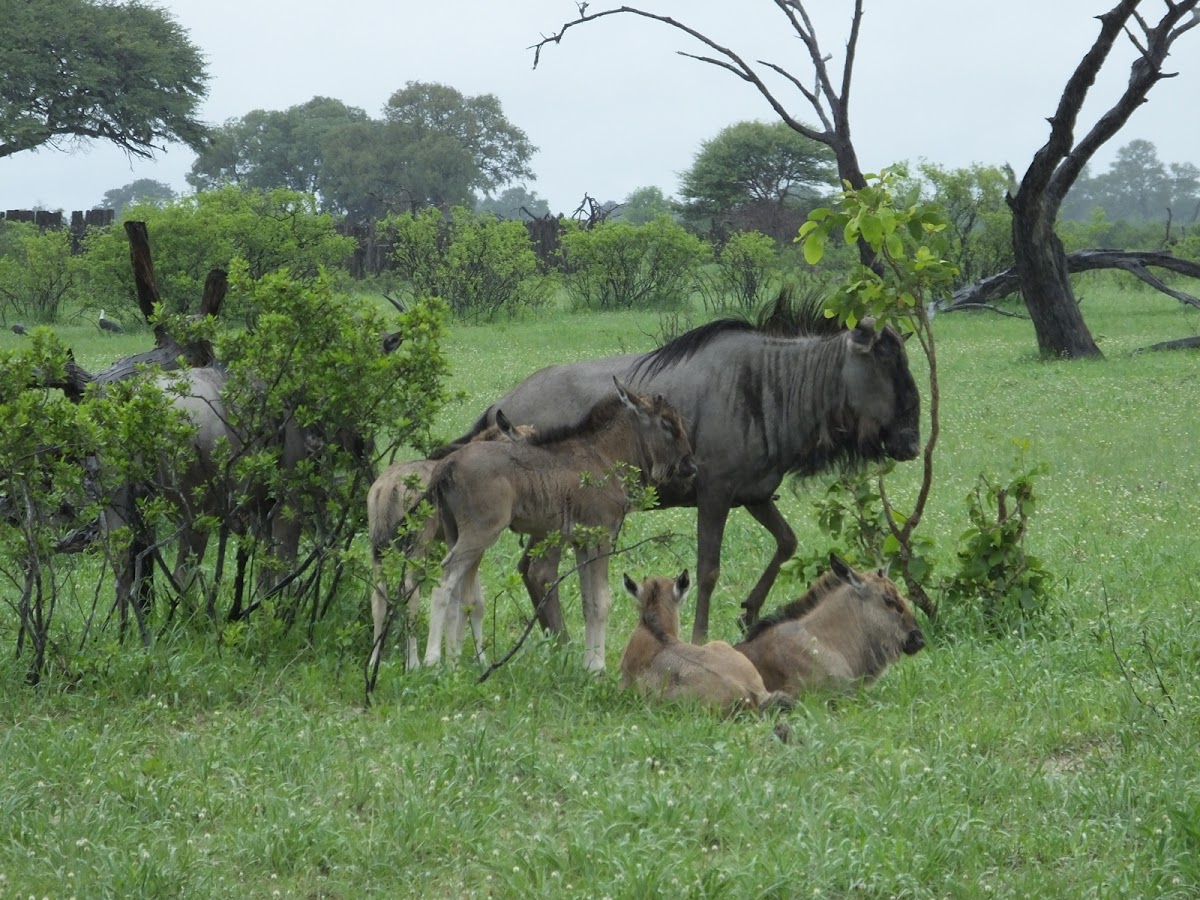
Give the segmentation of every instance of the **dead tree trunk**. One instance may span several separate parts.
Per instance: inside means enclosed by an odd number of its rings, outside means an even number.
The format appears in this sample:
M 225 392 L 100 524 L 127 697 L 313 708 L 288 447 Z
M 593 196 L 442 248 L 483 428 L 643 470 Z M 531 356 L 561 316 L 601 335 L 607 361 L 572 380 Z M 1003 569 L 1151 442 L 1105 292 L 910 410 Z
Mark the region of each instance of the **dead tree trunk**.
M 1095 152 L 1121 129 L 1158 81 L 1171 75 L 1161 68 L 1176 38 L 1200 23 L 1199 0 L 1167 0 L 1160 21 L 1155 25 L 1137 11 L 1145 0 L 1123 0 L 1099 18 L 1101 26 L 1099 35 L 1068 80 L 1051 120 L 1051 134 L 1045 145 L 1037 151 L 1019 186 L 1011 190 L 1007 198 L 1013 214 L 1013 246 L 1021 292 L 1034 324 L 1041 356 L 1073 359 L 1102 356 L 1080 313 L 1069 279 L 1069 267 L 1064 249 L 1053 228 L 1063 199 Z M 1137 50 L 1125 91 L 1078 142 L 1074 132 L 1081 107 L 1120 35 L 1125 34 Z

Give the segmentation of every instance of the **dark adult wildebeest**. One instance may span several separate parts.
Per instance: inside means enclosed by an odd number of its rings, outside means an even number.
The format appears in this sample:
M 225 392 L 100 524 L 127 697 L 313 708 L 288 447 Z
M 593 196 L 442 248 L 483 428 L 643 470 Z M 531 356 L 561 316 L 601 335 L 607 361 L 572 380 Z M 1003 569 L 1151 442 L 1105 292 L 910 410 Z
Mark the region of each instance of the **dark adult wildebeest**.
M 668 484 L 658 488 L 661 506 L 696 506 L 698 529 L 698 597 L 692 640 L 700 644 L 707 636 L 709 599 L 719 576 L 721 542 L 730 509 L 741 505 L 776 538 L 776 553 L 744 603 L 746 624 L 753 623 L 781 566 L 796 550 L 796 537 L 776 506 L 774 494 L 786 474 L 813 475 L 839 464 L 890 458 L 909 461 L 919 454 L 920 399 L 899 334 L 888 327 L 877 332 L 869 319 L 847 331 L 825 317 L 819 304 L 795 305 L 786 290 L 759 326 L 727 318 L 693 329 L 649 354 L 616 356 L 545 368 L 532 375 L 487 409 L 464 440 L 491 424 L 499 407 L 514 421 L 527 422 L 544 431 L 575 419 L 608 391 L 614 375 L 640 391 L 660 393 L 683 415 L 696 459 L 697 477 L 687 485 Z M 540 559 L 522 558 L 521 571 L 536 606 L 554 581 L 559 559 L 553 549 Z M 564 630 L 557 597 L 552 594 L 541 606 L 541 626 L 557 633 Z
M 389 615 L 388 585 L 382 575 L 382 554 L 395 543 L 398 531 L 408 511 L 424 492 L 438 463 L 463 445 L 449 444 L 425 459 L 394 463 L 379 476 L 368 491 L 367 502 L 368 523 L 375 583 L 371 599 L 373 626 L 373 644 L 368 666 L 374 666 L 380 651 Z M 412 562 L 428 553 L 436 542 L 444 538 L 439 517 L 433 514 L 421 527 L 420 531 L 408 541 L 402 595 L 406 600 L 406 667 L 411 670 L 419 665 L 415 628 L 421 597 Z M 499 410 L 494 425 L 472 437 L 472 441 L 505 440 L 510 441 L 525 440 L 536 431 L 529 425 L 513 426 Z M 471 625 L 477 648 L 482 646 L 482 613 L 471 616 Z M 462 645 L 461 616 L 455 631 L 457 644 Z
M 638 687 L 644 691 L 671 699 L 692 699 L 717 708 L 728 715 L 742 708 L 760 709 L 791 706 L 791 700 L 785 695 L 769 691 L 754 664 L 725 641 L 714 641 L 699 646 L 681 641 L 679 609 L 690 585 L 686 569 L 673 581 L 667 577 L 647 578 L 639 585 L 626 574 L 623 578 L 625 588 L 638 602 L 639 622 L 624 650 L 620 665 L 619 688 Z
M 870 684 L 903 655 L 914 655 L 924 647 L 925 639 L 908 603 L 882 568 L 876 572 L 858 572 L 832 553 L 829 571 L 816 581 L 806 594 L 756 623 L 736 648 L 754 664 L 768 689 L 782 691 L 794 697 L 806 689 L 819 688 L 845 690 L 859 684 Z
M 524 443 L 482 442 L 465 445 L 437 466 L 427 494 L 435 502 L 450 550 L 443 562 L 443 579 L 432 595 L 429 636 L 425 660 L 427 666 L 439 662 L 443 627 L 450 625 L 446 611 L 455 609 L 460 617 L 469 606 L 483 606 L 477 571 L 483 555 L 508 527 L 529 536 L 529 547 L 536 547 L 555 531 L 576 550 L 585 620 L 584 665 L 591 672 L 605 668 L 605 633 L 611 598 L 608 582 L 608 557 L 622 521 L 632 505 L 621 469 L 636 466 L 644 483 L 659 485 L 673 479 L 686 482 L 696 473 L 691 449 L 681 417 L 660 395 L 650 400 L 626 390 L 613 378 L 607 395 L 597 400 L 580 420 L 569 426 L 543 430 Z

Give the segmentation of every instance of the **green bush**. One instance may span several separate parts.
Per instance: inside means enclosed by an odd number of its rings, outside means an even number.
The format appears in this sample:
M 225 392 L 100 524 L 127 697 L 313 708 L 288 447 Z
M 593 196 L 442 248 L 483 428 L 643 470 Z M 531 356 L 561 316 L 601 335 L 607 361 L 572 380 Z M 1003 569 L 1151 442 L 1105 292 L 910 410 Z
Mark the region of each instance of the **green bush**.
M 698 283 L 707 307 L 716 312 L 733 309 L 748 313 L 757 310 L 779 288 L 781 268 L 778 246 L 772 238 L 756 231 L 734 233 L 714 255 L 714 265 L 708 267 Z
M 123 221 L 145 221 L 149 233 L 159 291 L 166 311 L 173 313 L 193 312 L 201 297 L 208 272 L 214 268 L 229 269 L 235 257 L 244 259 L 252 279 L 286 267 L 291 278 L 300 282 L 312 282 L 321 270 L 343 267 L 354 251 L 354 240 L 336 233 L 332 216 L 318 212 L 313 196 L 285 189 L 258 191 L 229 186 L 160 205 L 138 203 L 124 210 Z M 136 309 L 136 293 L 129 271 L 129 243 L 122 227 L 91 233 L 85 241 L 85 261 L 93 303 L 109 310 Z
M 455 207 L 447 218 L 435 209 L 389 217 L 380 223 L 380 228 L 391 233 L 394 243 L 391 255 L 399 275 L 408 282 L 413 297 L 436 296 L 447 302 L 453 315 L 464 321 L 493 320 L 501 311 L 510 315 L 546 304 L 550 291 L 550 282 L 538 273 L 538 264 L 523 222 L 474 213 L 462 207 Z
M 590 230 L 570 226 L 562 235 L 561 249 L 565 262 L 565 287 L 574 300 L 582 306 L 607 310 L 680 305 L 688 299 L 698 268 L 711 259 L 711 249 L 664 214 L 644 225 L 635 226 L 621 221 L 601 224 Z
M 50 324 L 58 322 L 68 306 L 74 306 L 79 297 L 82 265 L 80 259 L 71 255 L 70 234 L 65 228 L 39 232 L 34 224 L 0 221 L 0 310 L 31 322 Z

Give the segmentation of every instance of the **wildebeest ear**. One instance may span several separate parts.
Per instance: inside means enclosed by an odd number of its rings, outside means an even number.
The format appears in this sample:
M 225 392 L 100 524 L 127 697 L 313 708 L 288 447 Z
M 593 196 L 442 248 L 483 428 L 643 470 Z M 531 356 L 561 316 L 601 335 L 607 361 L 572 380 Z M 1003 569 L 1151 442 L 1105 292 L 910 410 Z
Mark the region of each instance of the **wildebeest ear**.
M 495 423 L 500 432 L 511 440 L 515 440 L 516 436 L 512 424 L 498 407 L 495 416 Z
M 830 552 L 830 567 L 836 577 L 845 583 L 855 587 L 859 586 L 860 582 L 857 574 L 850 565 L 835 554 L 836 553 Z
M 627 573 L 623 573 L 623 583 L 625 588 L 630 594 L 636 598 L 638 597 L 639 587 L 630 577 Z
M 879 576 L 886 578 L 888 577 L 890 569 L 891 562 L 890 560 L 882 566 L 877 570 Z
M 916 332 L 907 331 L 909 332 L 903 332 L 900 336 L 902 343 L 906 343 L 913 335 Z
M 624 404 L 629 407 L 633 408 L 636 406 L 631 399 L 629 394 L 625 387 L 620 382 L 614 374 L 613 381 L 619 397 Z
M 684 569 L 677 577 L 674 584 L 674 594 L 677 605 L 681 603 L 685 596 L 690 586 L 690 578 L 688 570 Z

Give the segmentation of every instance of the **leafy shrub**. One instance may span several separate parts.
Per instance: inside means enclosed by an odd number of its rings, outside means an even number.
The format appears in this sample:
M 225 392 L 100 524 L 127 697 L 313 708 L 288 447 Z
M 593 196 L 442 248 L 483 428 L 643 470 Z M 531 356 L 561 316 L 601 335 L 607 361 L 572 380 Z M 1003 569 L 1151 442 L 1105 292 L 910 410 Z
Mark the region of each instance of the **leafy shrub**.
M 52 229 L 41 232 L 31 223 L 9 222 L 0 221 L 0 301 L 6 314 L 11 313 L 30 322 L 50 324 L 57 322 L 67 306 L 73 305 L 79 298 L 82 263 L 71 254 L 70 235 L 66 229 Z
M 759 308 L 778 287 L 780 278 L 780 256 L 776 242 L 759 231 L 735 232 L 715 254 L 714 263 L 700 280 L 700 288 L 705 296 L 705 305 L 714 311 L 733 309 L 749 313 Z
M 988 630 L 996 634 L 1005 634 L 1014 629 L 1020 629 L 1046 610 L 1053 578 L 1038 558 L 1027 552 L 1025 544 L 1029 518 L 1036 509 L 1035 478 L 1049 470 L 1043 463 L 1025 469 L 1018 454 L 1012 478 L 1005 484 L 981 472 L 975 487 L 966 497 L 970 527 L 963 532 L 957 554 L 958 569 L 943 585 L 944 597 L 953 603 L 977 608 Z
M 687 300 L 698 267 L 709 260 L 711 252 L 707 245 L 663 214 L 647 224 L 637 226 L 619 221 L 601 224 L 589 230 L 573 226 L 563 232 L 561 246 L 565 262 L 564 286 L 577 303 L 595 309 L 635 309 L 663 305 L 679 305 Z
M 501 311 L 510 314 L 543 305 L 549 297 L 550 282 L 538 273 L 538 265 L 524 222 L 477 214 L 457 206 L 446 218 L 437 209 L 426 209 L 418 213 L 392 216 L 382 221 L 380 227 L 391 232 L 394 242 L 392 257 L 399 275 L 409 283 L 413 296 L 434 296 L 446 301 L 454 315 L 464 321 L 493 320 Z
M 252 279 L 286 267 L 292 280 L 311 283 L 323 269 L 342 268 L 355 250 L 354 239 L 336 234 L 332 215 L 318 212 L 313 195 L 282 189 L 266 191 L 240 189 L 231 185 L 161 205 L 141 202 L 124 210 L 123 221 L 146 221 L 153 248 L 156 279 L 167 313 L 193 312 L 201 296 L 208 272 L 214 268 L 229 269 L 234 258 L 242 258 Z M 129 274 L 129 247 L 123 228 L 115 227 L 108 231 L 95 231 L 85 240 L 85 260 L 93 302 L 108 309 L 136 308 L 136 292 Z

